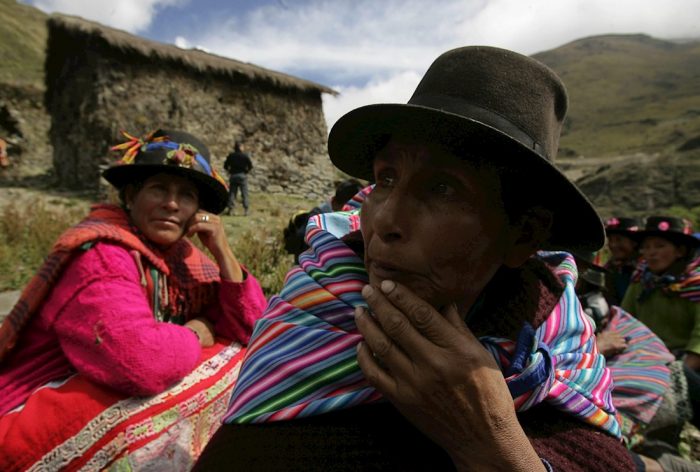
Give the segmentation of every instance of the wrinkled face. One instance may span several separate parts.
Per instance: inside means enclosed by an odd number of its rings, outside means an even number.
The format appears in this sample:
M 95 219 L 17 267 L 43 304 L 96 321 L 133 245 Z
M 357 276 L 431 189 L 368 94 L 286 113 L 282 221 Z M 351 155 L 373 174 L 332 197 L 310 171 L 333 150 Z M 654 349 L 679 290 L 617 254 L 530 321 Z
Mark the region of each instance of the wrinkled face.
M 161 173 L 147 179 L 141 188 L 137 190 L 132 187 L 126 191 L 126 200 L 132 221 L 139 230 L 151 241 L 160 247 L 167 247 L 178 241 L 184 234 L 192 217 L 198 209 L 199 205 L 198 191 L 195 185 L 183 177 L 165 173 Z
M 479 294 L 503 262 L 510 238 L 509 226 L 501 203 L 500 182 L 494 171 L 487 168 L 477 169 L 453 155 L 433 147 L 401 141 L 395 138 L 374 158 L 375 188 L 364 202 L 361 211 L 361 225 L 365 247 L 365 261 L 371 284 L 375 286 L 385 279 L 394 280 L 406 285 L 419 296 L 438 309 L 454 301 L 462 311 L 471 306 Z
M 677 246 L 665 238 L 654 236 L 647 236 L 642 242 L 640 246 L 640 253 L 647 262 L 649 270 L 653 273 L 659 275 L 667 271 L 675 261 L 685 256 L 685 248 Z
M 608 246 L 613 260 L 621 262 L 630 260 L 634 258 L 637 247 L 637 243 L 633 240 L 625 235 L 612 233 L 608 237 Z

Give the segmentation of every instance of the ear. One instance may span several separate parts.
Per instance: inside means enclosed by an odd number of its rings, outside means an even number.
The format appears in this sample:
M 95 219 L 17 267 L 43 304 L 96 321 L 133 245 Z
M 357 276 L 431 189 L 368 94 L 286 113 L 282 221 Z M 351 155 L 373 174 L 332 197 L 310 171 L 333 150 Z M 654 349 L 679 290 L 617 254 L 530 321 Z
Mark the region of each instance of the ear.
M 550 237 L 553 216 L 551 211 L 542 207 L 538 206 L 529 209 L 522 214 L 517 222 L 511 225 L 511 244 L 504 258 L 504 265 L 510 268 L 519 267 L 538 250 L 542 247 L 542 244 Z

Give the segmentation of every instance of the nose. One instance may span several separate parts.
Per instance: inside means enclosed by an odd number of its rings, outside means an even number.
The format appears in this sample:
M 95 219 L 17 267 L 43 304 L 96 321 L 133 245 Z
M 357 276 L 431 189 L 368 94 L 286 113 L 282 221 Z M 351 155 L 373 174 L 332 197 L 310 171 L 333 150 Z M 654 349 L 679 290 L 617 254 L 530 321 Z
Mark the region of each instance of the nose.
M 177 192 L 169 191 L 166 195 L 164 202 L 164 206 L 168 209 L 172 211 L 177 211 L 180 205 L 179 202 Z
M 376 233 L 384 242 L 392 242 L 406 239 L 408 235 L 410 221 L 410 213 L 408 210 L 410 207 L 405 200 L 405 196 L 395 188 L 384 198 L 377 205 L 374 217 L 373 226 Z

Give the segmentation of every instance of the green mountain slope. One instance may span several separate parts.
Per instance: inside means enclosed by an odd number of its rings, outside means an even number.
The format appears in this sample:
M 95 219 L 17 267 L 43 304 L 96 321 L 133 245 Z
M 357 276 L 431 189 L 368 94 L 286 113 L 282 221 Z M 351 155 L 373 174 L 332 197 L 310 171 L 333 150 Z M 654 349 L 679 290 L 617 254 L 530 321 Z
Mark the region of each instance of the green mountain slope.
M 0 83 L 8 83 L 20 85 L 31 85 L 43 88 L 43 73 L 45 49 L 47 36 L 46 20 L 48 16 L 36 8 L 18 3 L 14 0 L 0 0 Z
M 700 41 L 679 43 L 655 39 L 644 35 L 607 35 L 581 39 L 552 50 L 537 54 L 533 56 L 548 65 L 562 77 L 570 94 L 570 111 L 561 142 L 561 156 L 607 156 L 640 152 L 649 153 L 674 150 L 691 139 L 700 135 Z

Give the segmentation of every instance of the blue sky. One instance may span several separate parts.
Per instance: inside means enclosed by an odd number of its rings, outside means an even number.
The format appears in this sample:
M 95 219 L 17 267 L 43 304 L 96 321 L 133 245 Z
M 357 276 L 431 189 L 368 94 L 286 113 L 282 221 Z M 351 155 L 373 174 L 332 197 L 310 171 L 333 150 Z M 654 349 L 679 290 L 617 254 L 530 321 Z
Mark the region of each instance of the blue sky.
M 148 38 L 186 48 L 195 47 L 318 82 L 341 92 L 338 97 L 324 96 L 324 111 L 329 127 L 344 113 L 361 105 L 384 102 L 405 102 L 434 58 L 446 50 L 462 45 L 481 44 L 503 47 L 527 54 L 554 48 L 573 40 L 592 35 L 615 33 L 644 33 L 663 39 L 700 38 L 700 0 L 335 0 L 109 0 L 22 0 L 45 11 L 73 14 Z

